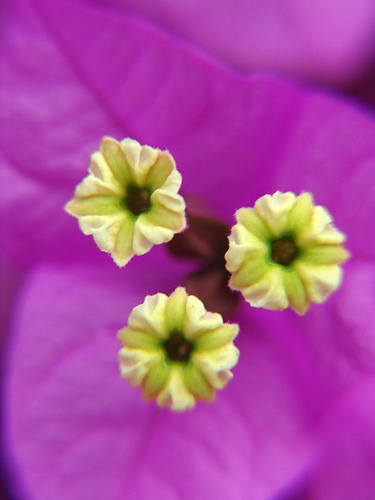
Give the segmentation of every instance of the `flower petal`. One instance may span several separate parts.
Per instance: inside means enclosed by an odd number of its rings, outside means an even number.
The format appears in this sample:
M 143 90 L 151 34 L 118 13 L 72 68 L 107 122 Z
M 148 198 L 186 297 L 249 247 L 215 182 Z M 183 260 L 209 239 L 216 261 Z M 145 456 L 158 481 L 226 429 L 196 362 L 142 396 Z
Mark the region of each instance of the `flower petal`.
M 342 269 L 336 265 L 309 265 L 308 263 L 301 262 L 296 263 L 295 267 L 304 285 L 306 293 L 310 301 L 317 303 L 321 303 L 325 301 L 329 295 L 333 291 L 337 289 L 341 282 L 342 276 Z
M 288 0 L 279 5 L 269 0 L 251 0 L 237 1 L 235 9 L 229 9 L 226 0 L 206 1 L 202 3 L 176 3 L 171 0 L 156 0 L 151 4 L 146 0 L 110 0 L 118 8 L 128 8 L 205 50 L 241 72 L 259 70 L 275 71 L 317 79 L 340 81 L 347 81 L 359 74 L 373 53 L 372 38 L 375 21 L 374 5 L 368 0 L 343 0 L 339 3 L 316 0 L 310 3 L 298 3 Z M 236 30 L 236 37 L 228 36 L 234 26 Z M 101 5 L 107 5 L 108 1 L 100 0 Z
M 278 191 L 272 195 L 266 195 L 257 200 L 254 207 L 257 214 L 268 227 L 273 237 L 277 238 L 284 233 L 288 225 L 289 214 L 295 202 L 296 197 L 292 192 L 282 193 Z
M 375 310 L 374 306 L 375 300 L 375 265 L 373 261 L 353 259 L 353 262 L 348 264 L 341 291 L 338 295 L 335 311 L 340 319 L 342 325 L 346 325 L 347 331 L 343 334 L 337 335 L 337 339 L 340 343 L 341 349 L 346 355 L 350 357 L 355 365 L 359 366 L 361 370 L 373 371 L 375 367 Z
M 111 137 L 105 137 L 102 142 L 100 149 L 100 153 L 94 153 L 92 158 L 98 165 L 103 165 L 103 169 L 109 167 L 113 176 L 118 182 L 121 187 L 135 181 L 131 166 L 127 159 L 124 149 L 120 143 Z
M 368 377 L 368 379 L 359 384 L 354 391 L 341 398 L 325 424 L 324 438 L 319 457 L 313 468 L 304 475 L 303 481 L 305 489 L 309 497 L 319 500 L 329 499 L 336 500 L 350 500 L 357 498 L 372 500 L 375 489 L 375 459 L 374 455 L 375 443 L 374 421 L 375 413 L 374 399 L 375 383 L 374 377 Z

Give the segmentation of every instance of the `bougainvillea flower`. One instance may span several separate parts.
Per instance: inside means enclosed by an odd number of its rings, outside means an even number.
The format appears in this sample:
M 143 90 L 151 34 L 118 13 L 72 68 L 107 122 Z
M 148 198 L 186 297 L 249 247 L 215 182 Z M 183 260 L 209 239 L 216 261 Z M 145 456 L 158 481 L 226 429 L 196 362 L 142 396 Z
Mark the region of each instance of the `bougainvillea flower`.
M 176 411 L 194 407 L 197 399 L 213 401 L 216 389 L 223 389 L 233 375 L 230 369 L 237 363 L 239 352 L 232 342 L 238 333 L 238 325 L 224 323 L 220 314 L 207 312 L 203 304 L 197 297 L 187 294 L 184 288 L 179 287 L 169 297 L 161 293 L 151 296 L 147 296 L 142 304 L 134 308 L 129 317 L 127 326 L 119 331 L 118 336 L 123 345 L 119 354 L 121 375 L 135 386 L 141 386 L 143 395 L 146 400 L 155 399 L 160 407 L 169 407 Z
M 318 430 L 334 399 L 360 378 L 373 371 L 375 357 L 373 296 L 375 233 L 370 230 L 375 206 L 370 186 L 374 185 L 375 127 L 372 117 L 331 96 L 267 76 L 239 77 L 156 28 L 119 12 L 83 2 L 37 0 L 23 3 L 4 34 L 3 76 L 1 82 L 4 98 L 0 112 L 7 126 L 2 138 L 4 189 L 2 199 L 4 242 L 13 255 L 33 266 L 18 302 L 5 370 L 4 419 L 5 454 L 13 492 L 20 500 L 119 499 L 221 498 L 239 500 L 275 498 L 315 463 L 320 443 Z M 195 271 L 213 272 L 213 256 L 179 260 L 159 246 L 121 270 L 78 230 L 75 220 L 62 210 L 86 170 L 88 158 L 102 136 L 129 137 L 171 151 L 183 177 L 183 193 L 197 197 L 214 215 L 230 228 L 236 209 L 252 205 L 259 196 L 277 191 L 312 192 L 317 203 L 327 207 L 339 228 L 348 236 L 347 245 L 353 256 L 346 266 L 342 286 L 325 305 L 313 305 L 304 318 L 290 311 L 274 312 L 241 305 L 232 317 L 242 329 L 235 342 L 242 354 L 232 379 L 213 404 L 199 403 L 193 411 L 178 415 L 141 400 L 138 389 L 130 387 L 119 375 L 116 332 L 123 327 L 132 309 L 153 293 L 169 294 Z
M 283 310 L 289 305 L 300 314 L 305 314 L 311 302 L 322 303 L 341 284 L 342 272 L 340 265 L 350 256 L 341 245 L 345 240 L 345 235 L 333 227 L 331 215 L 322 206 L 314 206 L 311 194 L 303 193 L 296 197 L 292 192 L 282 193 L 278 191 L 272 195 L 265 195 L 257 200 L 253 208 L 241 208 L 236 213 L 237 224 L 233 226 L 229 239 L 229 248 L 225 256 L 227 270 L 232 273 L 229 283 L 230 288 L 241 291 L 246 300 L 253 306 L 274 310 Z
M 185 203 L 182 197 L 177 194 L 181 184 L 181 175 L 176 169 L 174 159 L 168 152 L 141 145 L 133 139 L 125 139 L 120 142 L 107 136 L 102 140 L 100 151 L 92 155 L 88 176 L 76 187 L 74 198 L 65 205 L 65 211 L 78 218 L 80 228 L 85 235 L 91 234 L 100 249 L 111 254 L 116 264 L 121 267 L 127 264 L 134 255 L 142 255 L 148 252 L 153 245 L 165 243 L 171 240 L 175 233 L 182 231 L 186 226 Z

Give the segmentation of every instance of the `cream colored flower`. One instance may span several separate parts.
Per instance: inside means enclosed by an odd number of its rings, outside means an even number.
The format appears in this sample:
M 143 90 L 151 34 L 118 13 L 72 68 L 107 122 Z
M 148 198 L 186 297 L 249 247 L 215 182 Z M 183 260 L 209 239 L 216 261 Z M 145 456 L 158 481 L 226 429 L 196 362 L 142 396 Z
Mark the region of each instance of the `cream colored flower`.
M 167 242 L 186 227 L 185 202 L 178 192 L 181 185 L 181 175 L 176 169 L 174 160 L 168 151 L 163 151 L 146 146 L 142 146 L 135 140 L 125 139 L 120 142 L 106 136 L 102 141 L 100 151 L 92 154 L 89 174 L 76 188 L 74 197 L 64 206 L 67 212 L 77 218 L 80 228 L 85 235 L 93 235 L 95 242 L 101 250 L 110 253 L 115 262 L 121 267 L 127 264 L 134 255 L 142 255 L 149 251 L 153 245 Z
M 322 206 L 314 206 L 312 197 L 308 192 L 297 196 L 290 192 L 282 193 L 278 191 L 274 195 L 264 195 L 256 201 L 254 208 L 241 208 L 236 213 L 237 224 L 233 227 L 229 239 L 229 249 L 225 255 L 227 269 L 232 275 L 229 282 L 230 287 L 241 292 L 245 298 L 252 306 L 281 311 L 290 305 L 298 314 L 304 314 L 308 309 L 311 302 L 320 303 L 324 302 L 332 292 L 339 287 L 342 276 L 341 264 L 350 257 L 349 252 L 341 246 L 345 239 L 345 235 L 337 230 L 332 224 L 332 217 Z
M 237 363 L 239 351 L 233 344 L 233 339 L 238 335 L 238 325 L 224 323 L 220 314 L 207 312 L 203 304 L 197 297 L 187 294 L 184 288 L 179 287 L 169 297 L 161 293 L 146 297 L 145 302 L 134 308 L 129 317 L 128 326 L 118 331 L 118 337 L 123 345 L 119 353 L 121 375 L 134 386 L 141 386 L 143 397 L 147 400 L 156 399 L 158 407 L 168 407 L 179 412 L 194 407 L 197 399 L 212 401 L 215 395 L 215 389 L 222 389 L 232 377 L 231 368 Z

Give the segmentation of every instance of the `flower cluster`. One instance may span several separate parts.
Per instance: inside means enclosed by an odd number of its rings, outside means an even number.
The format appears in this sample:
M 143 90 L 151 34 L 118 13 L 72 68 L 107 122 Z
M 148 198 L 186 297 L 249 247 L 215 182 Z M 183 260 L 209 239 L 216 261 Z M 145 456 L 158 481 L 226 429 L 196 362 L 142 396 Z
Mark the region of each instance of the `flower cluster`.
M 305 77 L 322 84 L 336 82 L 354 91 L 373 53 L 374 3 L 368 0 L 344 0 L 340 2 L 287 2 L 282 7 L 271 0 L 242 0 L 229 13 L 226 1 L 210 2 L 123 1 L 9 0 L 1 44 L 1 162 L 1 246 L 29 274 L 25 280 L 1 275 L 7 298 L 13 288 L 22 292 L 10 309 L 3 363 L 3 459 L 9 496 L 24 500 L 109 499 L 222 498 L 226 500 L 303 498 L 339 500 L 374 499 L 374 430 L 375 232 L 371 230 L 374 207 L 375 124 L 371 112 L 321 85 L 304 86 Z M 137 392 L 145 389 L 147 374 L 136 391 L 119 376 L 116 332 L 123 330 L 134 306 L 153 303 L 160 292 L 169 299 L 180 285 L 204 304 L 205 310 L 219 312 L 241 330 L 233 342 L 242 354 L 224 391 L 217 392 L 215 404 L 198 403 L 192 412 L 159 411 L 154 401 L 145 405 Z M 77 229 L 76 220 L 61 209 L 83 177 L 83 167 L 103 136 L 138 138 L 139 142 L 170 150 L 183 177 L 182 191 L 187 207 L 187 228 L 139 258 L 133 248 L 116 256 L 121 266 L 134 253 L 126 268 L 118 269 L 112 259 Z M 294 293 L 277 296 L 291 306 L 283 311 L 266 310 L 273 304 L 250 293 L 246 299 L 264 308 L 249 305 L 243 294 L 255 285 L 244 269 L 252 266 L 247 253 L 242 269 L 230 271 L 229 235 L 233 249 L 253 236 L 237 241 L 234 212 L 253 210 L 256 200 L 276 192 L 313 193 L 316 204 L 326 206 L 347 238 L 353 257 L 347 264 L 340 289 L 322 305 L 310 305 L 306 317 L 293 312 Z M 300 251 L 289 266 L 282 265 L 296 253 L 290 239 L 277 244 L 270 228 L 260 239 L 267 247 L 264 272 L 286 287 L 289 275 L 301 279 L 295 268 L 307 262 Z M 197 352 L 195 344 L 185 363 L 191 340 L 181 341 L 187 330 L 175 332 L 168 347 L 146 329 L 151 343 L 156 341 L 165 380 L 175 372 L 185 375 Z M 103 201 L 122 209 L 111 216 L 117 232 L 129 216 L 135 225 L 123 230 L 129 236 L 144 212 L 139 215 L 122 187 Z M 137 184 L 141 209 L 146 210 L 151 192 Z M 89 228 L 97 239 L 111 217 Z M 243 278 L 245 286 L 238 292 L 227 285 Z M 137 350 L 125 341 L 122 347 L 129 355 Z M 196 398 L 184 379 L 187 399 Z M 100 170 L 93 164 L 93 177 L 100 179 Z M 155 398 L 172 387 L 165 384 Z
M 229 286 L 232 290 L 239 291 L 252 306 L 275 310 L 282 310 L 290 305 L 298 314 L 305 314 L 311 302 L 322 303 L 340 285 L 342 272 L 340 266 L 350 255 L 342 246 L 346 237 L 332 225 L 332 218 L 322 206 L 314 206 L 312 197 L 308 192 L 297 196 L 291 192 L 283 193 L 278 191 L 272 195 L 265 195 L 256 201 L 254 208 L 240 208 L 236 213 L 237 224 L 233 227 L 228 239 L 229 246 L 225 254 L 226 270 L 230 273 Z M 197 399 L 213 401 L 215 389 L 222 389 L 232 377 L 230 370 L 238 361 L 238 350 L 232 343 L 240 328 L 235 324 L 224 324 L 219 312 L 207 312 L 202 301 L 196 295 L 188 295 L 184 288 L 177 288 L 169 297 L 161 293 L 146 297 L 144 303 L 134 308 L 128 319 L 128 326 L 120 330 L 118 336 L 123 345 L 119 355 L 121 375 L 134 386 L 141 386 L 144 400 L 155 399 L 160 407 L 169 407 L 173 410 L 183 410 L 194 407 Z M 74 198 L 65 205 L 66 211 L 77 218 L 81 229 L 86 235 L 92 234 L 99 248 L 111 254 L 117 264 L 124 267 L 134 255 L 146 254 L 153 245 L 170 241 L 174 235 L 186 229 L 185 202 L 178 193 L 181 183 L 181 177 L 170 154 L 138 143 L 128 138 L 120 142 L 105 136 L 99 152 L 92 154 L 89 175 L 77 186 Z M 208 230 L 199 234 L 200 223 L 196 229 L 187 229 L 202 254 L 206 255 L 207 242 L 212 236 Z M 190 253 L 186 246 L 189 239 L 183 239 L 181 253 Z

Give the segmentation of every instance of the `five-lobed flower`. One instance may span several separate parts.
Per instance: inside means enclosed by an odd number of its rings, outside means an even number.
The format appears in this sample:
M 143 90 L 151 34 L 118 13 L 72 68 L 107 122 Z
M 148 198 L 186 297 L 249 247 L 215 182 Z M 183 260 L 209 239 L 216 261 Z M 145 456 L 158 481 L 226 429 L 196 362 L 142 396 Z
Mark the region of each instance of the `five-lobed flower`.
M 304 314 L 312 303 L 323 303 L 331 293 L 339 287 L 342 276 L 341 264 L 349 258 L 349 252 L 341 246 L 346 237 L 332 225 L 332 218 L 323 206 L 314 206 L 311 194 L 303 193 L 298 196 L 290 192 L 282 193 L 278 191 L 272 195 L 265 195 L 257 200 L 253 208 L 241 208 L 235 214 L 237 222 L 232 229 L 229 239 L 229 248 L 225 256 L 227 270 L 232 274 L 229 283 L 230 288 L 241 292 L 247 301 L 254 307 L 261 307 L 272 310 L 282 310 L 290 306 L 299 314 Z
M 171 240 L 175 234 L 186 228 L 185 202 L 178 192 L 181 185 L 181 174 L 177 171 L 174 159 L 168 151 L 163 151 L 147 146 L 141 146 L 137 141 L 127 138 L 119 142 L 109 137 L 104 137 L 99 150 L 92 155 L 89 174 L 76 188 L 74 197 L 66 204 L 65 210 L 78 219 L 80 228 L 85 235 L 93 235 L 95 242 L 101 250 L 109 253 L 118 266 L 125 266 L 134 255 L 142 255 L 148 252 L 153 245 L 165 243 Z
M 224 323 L 220 314 L 207 312 L 203 304 L 197 297 L 187 294 L 185 288 L 179 287 L 169 297 L 161 293 L 146 297 L 144 302 L 134 308 L 129 317 L 128 326 L 118 331 L 118 336 L 123 345 L 119 353 L 121 375 L 134 386 L 141 386 L 144 400 L 156 399 L 158 406 L 180 411 L 193 408 L 198 399 L 209 401 L 214 399 L 216 389 L 222 389 L 232 377 L 231 369 L 237 362 L 240 353 L 233 343 L 233 339 L 237 336 L 239 328 L 237 324 Z

